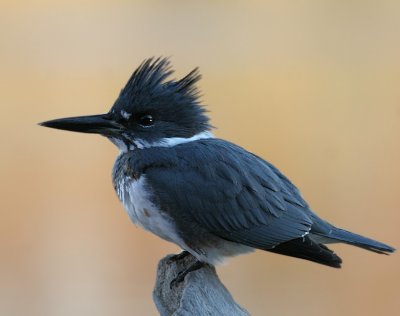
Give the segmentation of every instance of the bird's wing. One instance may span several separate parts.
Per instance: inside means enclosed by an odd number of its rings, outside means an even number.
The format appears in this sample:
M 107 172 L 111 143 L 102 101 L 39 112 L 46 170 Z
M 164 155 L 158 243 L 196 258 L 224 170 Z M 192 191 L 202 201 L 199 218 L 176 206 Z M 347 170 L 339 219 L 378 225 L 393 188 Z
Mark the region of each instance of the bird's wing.
M 216 139 L 198 141 L 176 146 L 172 149 L 168 149 L 169 155 L 173 155 L 173 160 L 170 156 L 168 166 L 161 164 L 147 168 L 145 175 L 150 187 L 157 193 L 155 198 L 163 210 L 169 213 L 172 217 L 196 223 L 208 231 L 222 238 L 254 247 L 264 249 L 269 249 L 283 242 L 303 236 L 309 231 L 312 223 L 310 218 L 307 204 L 301 197 L 295 186 L 276 169 L 267 162 L 237 146 L 225 141 Z

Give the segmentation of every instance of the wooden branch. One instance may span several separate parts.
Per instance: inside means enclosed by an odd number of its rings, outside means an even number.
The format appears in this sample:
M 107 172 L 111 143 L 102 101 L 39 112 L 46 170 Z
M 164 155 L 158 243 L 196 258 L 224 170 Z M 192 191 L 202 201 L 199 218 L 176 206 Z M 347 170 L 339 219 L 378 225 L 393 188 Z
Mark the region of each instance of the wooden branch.
M 170 286 L 171 282 L 177 275 L 181 271 L 188 267 L 196 260 L 193 256 L 189 255 L 178 260 L 171 260 L 174 255 L 168 255 L 160 261 L 158 266 L 156 284 L 153 293 L 153 299 L 158 310 L 161 316 L 211 315 L 248 316 L 250 314 L 233 300 L 232 296 L 218 278 L 214 267 L 210 265 L 206 265 L 200 269 L 187 274 L 183 282 Z

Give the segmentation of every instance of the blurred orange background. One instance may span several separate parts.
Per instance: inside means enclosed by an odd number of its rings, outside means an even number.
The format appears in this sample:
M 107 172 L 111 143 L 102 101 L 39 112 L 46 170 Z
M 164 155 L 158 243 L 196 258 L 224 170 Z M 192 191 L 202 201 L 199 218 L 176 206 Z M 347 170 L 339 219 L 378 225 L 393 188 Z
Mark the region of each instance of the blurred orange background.
M 133 226 L 113 191 L 110 174 L 118 149 L 101 137 L 50 130 L 37 126 L 38 122 L 59 117 L 102 113 L 107 111 L 132 72 L 145 57 L 170 56 L 179 77 L 198 65 L 204 77 L 200 85 L 218 136 L 235 142 L 271 161 L 291 178 L 317 213 L 334 224 L 399 247 L 400 109 L 400 1 L 392 1 L 36 1 L 3 1 L 0 12 L 0 76 L 1 132 L 0 315 L 158 315 L 151 298 L 157 261 L 169 253 L 176 253 L 178 248 Z M 254 315 L 395 315 L 400 307 L 400 258 L 398 254 L 386 257 L 344 245 L 332 246 L 344 260 L 343 269 L 336 270 L 308 262 L 263 252 L 236 258 L 218 269 L 219 275 L 236 300 Z

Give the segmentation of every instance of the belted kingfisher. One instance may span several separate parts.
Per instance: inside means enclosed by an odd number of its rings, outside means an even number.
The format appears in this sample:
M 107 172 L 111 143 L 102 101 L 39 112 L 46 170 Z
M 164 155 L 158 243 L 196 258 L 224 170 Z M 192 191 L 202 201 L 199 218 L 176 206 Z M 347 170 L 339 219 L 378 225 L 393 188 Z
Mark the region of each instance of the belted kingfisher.
M 115 163 L 112 174 L 115 191 L 134 223 L 185 250 L 182 254 L 191 253 L 199 261 L 180 274 L 181 281 L 188 272 L 198 269 L 204 262 L 214 265 L 227 258 L 259 249 L 312 261 L 339 269 L 342 259 L 325 245 L 332 243 L 345 243 L 383 254 L 392 253 L 395 249 L 385 244 L 336 227 L 315 215 L 294 184 L 270 163 L 232 143 L 213 136 L 206 111 L 199 100 L 199 91 L 195 85 L 201 76 L 196 68 L 180 80 L 170 79 L 173 71 L 167 58 L 151 58 L 144 61 L 133 73 L 109 112 L 105 114 L 57 119 L 41 123 L 43 126 L 70 131 L 99 134 L 105 136 L 121 150 Z

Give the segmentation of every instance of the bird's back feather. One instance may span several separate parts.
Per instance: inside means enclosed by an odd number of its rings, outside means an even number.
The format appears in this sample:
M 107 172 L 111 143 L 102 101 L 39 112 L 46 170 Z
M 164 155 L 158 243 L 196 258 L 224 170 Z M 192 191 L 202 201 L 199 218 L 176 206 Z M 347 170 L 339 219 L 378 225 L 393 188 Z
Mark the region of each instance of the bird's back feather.
M 194 141 L 170 147 L 149 148 L 126 153 L 123 159 L 127 166 L 123 170 L 130 170 L 135 177 L 145 174 L 149 187 L 154 193 L 152 197 L 154 203 L 174 221 L 177 229 L 185 243 L 189 245 L 195 243 L 200 252 L 204 252 L 202 242 L 207 243 L 206 238 L 212 236 L 246 246 L 304 259 L 339 268 L 342 260 L 324 245 L 325 241 L 343 242 L 381 253 L 390 252 L 394 249 L 386 245 L 334 227 L 317 216 L 303 199 L 298 189 L 277 169 L 269 163 L 238 146 L 223 140 L 211 138 Z

